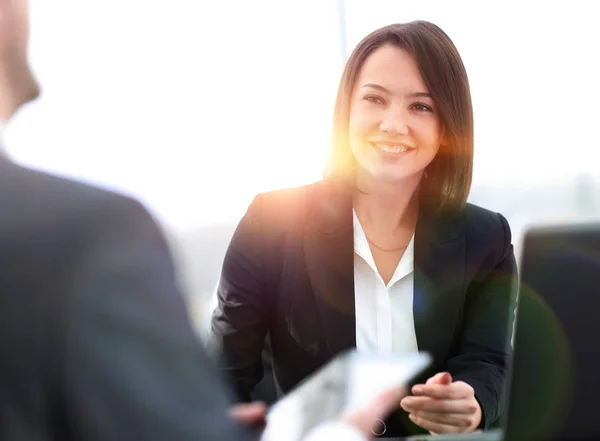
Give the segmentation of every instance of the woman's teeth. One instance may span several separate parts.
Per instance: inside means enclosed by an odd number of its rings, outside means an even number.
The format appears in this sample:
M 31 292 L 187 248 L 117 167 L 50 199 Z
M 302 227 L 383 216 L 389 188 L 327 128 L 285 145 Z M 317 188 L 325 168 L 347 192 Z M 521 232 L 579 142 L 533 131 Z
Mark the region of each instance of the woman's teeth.
M 406 152 L 410 149 L 404 146 L 391 146 L 383 144 L 374 144 L 376 148 L 380 149 L 382 151 L 389 153 L 401 153 Z

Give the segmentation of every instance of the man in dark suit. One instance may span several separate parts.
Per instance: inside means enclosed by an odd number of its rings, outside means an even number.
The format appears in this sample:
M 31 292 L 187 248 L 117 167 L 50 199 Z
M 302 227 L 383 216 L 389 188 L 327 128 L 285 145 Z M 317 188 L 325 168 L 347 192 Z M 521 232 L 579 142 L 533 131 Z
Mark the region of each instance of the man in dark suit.
M 18 166 L 5 158 L 0 158 L 0 370 L 0 437 L 1 441 L 54 440 L 255 440 L 258 434 L 243 425 L 253 425 L 264 421 L 264 408 L 260 404 L 231 408 L 229 398 L 207 359 L 191 327 L 183 299 L 176 286 L 176 277 L 169 251 L 161 232 L 145 209 L 134 200 L 106 191 Z M 37 97 L 39 89 L 27 63 L 27 0 L 0 0 L 0 127 L 25 103 Z M 393 391 L 375 401 L 373 407 L 364 409 L 321 431 L 321 440 L 325 430 L 332 436 L 348 434 L 362 440 L 372 424 L 399 401 L 399 391 Z

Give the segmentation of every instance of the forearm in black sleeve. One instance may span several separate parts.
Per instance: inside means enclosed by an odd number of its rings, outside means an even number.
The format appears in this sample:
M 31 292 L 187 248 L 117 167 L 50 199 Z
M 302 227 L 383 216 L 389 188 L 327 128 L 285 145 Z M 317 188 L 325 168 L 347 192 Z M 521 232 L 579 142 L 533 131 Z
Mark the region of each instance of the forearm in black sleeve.
M 269 322 L 271 303 L 268 299 L 264 273 L 267 262 L 265 255 L 266 242 L 263 230 L 260 196 L 257 196 L 236 229 L 225 256 L 218 291 L 218 305 L 213 314 L 209 342 L 210 351 L 219 361 L 220 367 L 229 380 L 239 400 L 249 401 L 252 390 L 263 377 L 263 368 L 261 357 Z
M 496 424 L 504 407 L 504 391 L 511 349 L 510 342 L 514 319 L 514 297 L 516 293 L 515 285 L 517 278 L 517 270 L 508 222 L 500 215 L 500 221 L 504 235 L 504 247 L 500 256 L 491 269 L 483 270 L 484 274 L 467 289 L 467 300 L 465 306 L 465 322 L 461 335 L 459 354 L 448 361 L 448 370 L 452 373 L 455 380 L 461 380 L 471 385 L 475 390 L 476 397 L 480 404 L 483 414 L 482 427 L 489 428 Z

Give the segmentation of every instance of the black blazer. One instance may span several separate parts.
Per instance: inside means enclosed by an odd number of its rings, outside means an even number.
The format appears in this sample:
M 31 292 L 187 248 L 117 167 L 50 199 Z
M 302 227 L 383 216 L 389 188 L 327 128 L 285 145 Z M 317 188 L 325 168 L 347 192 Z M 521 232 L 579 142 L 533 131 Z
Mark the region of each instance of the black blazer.
M 345 186 L 330 178 L 307 186 L 258 195 L 237 227 L 225 257 L 218 294 L 218 306 L 212 318 L 212 351 L 219 351 L 222 368 L 229 376 L 241 400 L 247 400 L 254 386 L 262 377 L 261 355 L 267 331 L 270 339 L 276 385 L 284 394 L 342 350 L 355 347 L 354 261 L 353 226 L 351 194 Z M 414 319 L 419 350 L 431 352 L 435 363 L 421 379 L 440 371 L 449 371 L 455 380 L 463 380 L 473 387 L 483 412 L 483 427 L 489 428 L 497 421 L 503 405 L 503 390 L 514 314 L 513 299 L 516 268 L 509 227 L 504 217 L 468 203 L 459 215 L 443 218 L 420 213 L 415 235 Z M 409 433 L 417 430 L 407 422 Z
M 161 232 L 146 210 L 138 203 L 128 198 L 80 183 L 23 168 L 0 158 L 0 439 L 4 441 L 87 440 L 195 440 L 250 440 L 258 438 L 234 424 L 226 415 L 230 400 L 191 326 L 183 297 L 177 288 L 175 273 L 168 248 Z

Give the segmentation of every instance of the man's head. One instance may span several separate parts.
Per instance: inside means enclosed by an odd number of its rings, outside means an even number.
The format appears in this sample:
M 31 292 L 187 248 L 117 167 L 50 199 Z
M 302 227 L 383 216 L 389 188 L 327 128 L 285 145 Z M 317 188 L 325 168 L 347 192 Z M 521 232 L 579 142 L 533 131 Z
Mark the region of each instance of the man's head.
M 0 120 L 8 120 L 20 106 L 36 98 L 39 94 L 39 86 L 31 71 L 27 58 L 27 52 L 29 35 L 28 0 L 0 0 Z

